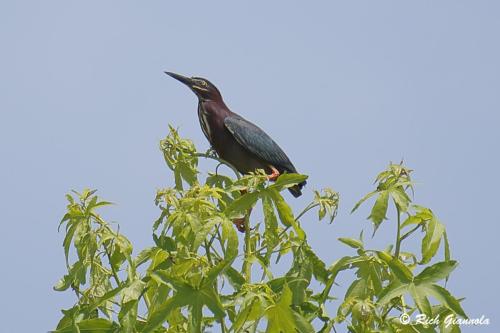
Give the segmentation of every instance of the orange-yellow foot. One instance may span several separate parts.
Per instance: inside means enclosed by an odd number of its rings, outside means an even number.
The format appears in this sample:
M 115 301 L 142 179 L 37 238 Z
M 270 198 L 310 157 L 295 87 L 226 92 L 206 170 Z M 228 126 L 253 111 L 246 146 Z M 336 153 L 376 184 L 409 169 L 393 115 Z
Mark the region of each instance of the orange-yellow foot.
M 245 223 L 246 217 L 241 217 L 243 218 L 238 218 L 233 220 L 233 223 L 237 228 L 239 232 L 244 233 L 245 231 Z
M 266 177 L 268 177 L 268 180 L 272 181 L 276 181 L 276 180 L 280 175 L 280 173 L 275 167 L 271 166 L 270 167 L 272 171 L 272 173 Z

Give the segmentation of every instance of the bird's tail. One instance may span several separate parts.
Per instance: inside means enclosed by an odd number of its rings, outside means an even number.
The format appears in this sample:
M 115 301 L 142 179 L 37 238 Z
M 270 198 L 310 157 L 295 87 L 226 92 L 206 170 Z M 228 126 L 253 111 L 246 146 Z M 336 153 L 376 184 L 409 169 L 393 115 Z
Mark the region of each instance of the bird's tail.
M 288 188 L 288 189 L 292 195 L 296 198 L 302 195 L 301 189 L 306 185 L 306 181 L 304 181 L 292 187 Z

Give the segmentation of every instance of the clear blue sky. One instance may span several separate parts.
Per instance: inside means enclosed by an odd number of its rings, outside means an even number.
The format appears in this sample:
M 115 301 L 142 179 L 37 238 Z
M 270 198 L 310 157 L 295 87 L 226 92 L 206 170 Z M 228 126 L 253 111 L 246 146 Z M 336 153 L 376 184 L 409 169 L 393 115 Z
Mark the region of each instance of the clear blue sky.
M 71 306 L 74 295 L 51 291 L 53 285 L 65 271 L 62 247 L 63 235 L 56 230 L 65 207 L 64 194 L 71 189 L 97 188 L 102 196 L 118 204 L 103 212 L 107 219 L 120 222 L 121 229 L 136 245 L 136 250 L 151 244 L 151 223 L 159 214 L 153 203 L 155 189 L 171 184 L 171 177 L 158 150 L 158 142 L 166 133 L 168 123 L 179 126 L 183 135 L 191 137 L 202 150 L 208 147 L 196 119 L 196 99 L 189 90 L 163 74 L 163 69 L 208 78 L 220 88 L 228 105 L 269 132 L 288 153 L 299 170 L 311 176 L 305 195 L 296 201 L 296 211 L 312 196 L 310 190 L 330 185 L 342 194 L 341 211 L 334 225 L 303 223 L 312 245 L 328 263 L 352 252 L 335 238 L 356 236 L 363 226 L 368 234 L 372 233 L 366 209 L 352 216 L 348 213 L 357 199 L 372 189 L 373 177 L 390 162 L 405 159 L 418 183 L 415 201 L 431 207 L 447 226 L 454 256 L 460 263 L 448 285 L 455 295 L 467 298 L 462 305 L 471 317 L 489 316 L 494 323 L 489 327 L 467 328 L 463 331 L 492 332 L 498 321 L 498 257 L 493 245 L 498 241 L 500 226 L 498 215 L 500 119 L 500 5 L 498 1 L 281 1 L 168 2 L 164 1 L 5 1 L 0 2 L 0 170 L 1 240 L 0 244 L 1 332 L 36 332 L 54 328 L 60 316 L 59 309 Z M 394 240 L 394 221 L 388 221 L 371 243 L 380 246 Z

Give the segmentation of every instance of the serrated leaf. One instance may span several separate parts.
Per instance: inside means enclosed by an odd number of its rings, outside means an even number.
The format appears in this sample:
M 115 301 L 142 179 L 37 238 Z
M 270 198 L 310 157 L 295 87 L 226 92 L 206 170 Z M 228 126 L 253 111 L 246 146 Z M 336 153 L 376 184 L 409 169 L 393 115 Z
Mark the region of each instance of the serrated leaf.
M 293 296 L 292 302 L 294 305 L 298 305 L 302 304 L 305 300 L 306 296 L 306 290 L 310 283 L 312 276 L 312 263 L 304 257 L 303 252 L 301 248 L 297 249 L 299 250 L 294 251 L 294 259 L 293 264 L 290 270 L 286 273 L 287 283 L 288 286 L 292 292 Z
M 120 329 L 120 333 L 133 333 L 137 332 L 135 325 L 137 321 L 137 317 L 138 301 L 134 300 L 126 303 L 122 303 L 122 305 L 118 317 L 121 326 Z
M 378 196 L 369 216 L 368 219 L 372 220 L 374 224 L 375 229 L 374 232 L 378 229 L 379 226 L 386 217 L 387 210 L 388 206 L 389 192 L 387 191 L 381 191 Z
M 123 285 L 109 291 L 102 296 L 95 299 L 93 301 L 89 306 L 89 307 L 86 312 L 91 312 L 98 308 L 99 307 L 104 303 L 109 300 L 113 300 L 115 296 L 119 294 L 125 286 L 126 285 Z
M 235 319 L 233 325 L 230 330 L 232 332 L 242 332 L 241 330 L 245 324 L 249 324 L 254 321 L 260 318 L 264 315 L 264 309 L 260 297 L 255 296 L 249 301 L 241 307 L 237 314 Z
M 199 331 L 202 315 L 202 309 L 205 304 L 216 317 L 220 319 L 225 316 L 224 308 L 217 293 L 213 288 L 213 280 L 206 279 L 203 285 L 199 287 L 195 287 L 177 278 L 172 276 L 167 271 L 161 270 L 153 273 L 152 277 L 162 283 L 166 283 L 170 284 L 176 289 L 176 293 L 152 313 L 148 319 L 148 323 L 143 331 L 146 332 L 151 332 L 163 323 L 171 311 L 179 307 L 187 306 L 191 309 L 190 318 L 190 326 L 195 330 Z
M 108 320 L 101 318 L 96 318 L 90 319 L 83 320 L 77 323 L 78 331 L 84 333 L 82 332 L 91 333 L 111 333 L 115 332 L 117 328 L 116 324 Z M 52 332 L 54 333 L 71 333 L 75 332 L 75 326 L 71 325 L 67 327 Z
M 402 284 L 398 281 L 394 281 L 384 288 L 379 296 L 378 304 L 381 306 L 385 306 L 386 305 L 393 299 L 397 297 L 399 297 L 407 292 L 409 288 L 408 284 Z
M 427 267 L 420 273 L 416 276 L 414 280 L 415 284 L 425 284 L 437 282 L 441 280 L 446 278 L 459 264 L 455 261 L 451 260 L 437 263 L 431 266 Z
M 144 290 L 146 283 L 141 280 L 137 279 L 130 283 L 127 287 L 123 289 L 122 294 L 122 303 L 126 303 L 133 300 L 138 300 Z
M 235 229 L 233 226 L 232 222 L 227 219 L 222 219 L 222 241 L 226 244 L 225 257 L 225 261 L 229 263 L 233 261 L 238 254 L 238 237 Z
M 306 247 L 304 250 L 304 253 L 307 259 L 308 260 L 312 263 L 313 273 L 313 274 L 318 281 L 324 284 L 328 283 L 327 282 L 329 273 L 324 262 L 316 255 L 310 247 Z
M 279 242 L 278 235 L 278 224 L 271 198 L 267 195 L 262 198 L 262 205 L 264 216 L 265 228 L 264 237 L 267 250 L 265 257 L 268 258 L 271 256 L 272 252 L 278 243 Z
M 268 325 L 267 323 L 266 333 L 273 333 L 292 332 L 307 333 L 314 332 L 311 326 L 307 324 L 304 320 L 300 319 L 300 325 L 297 325 L 298 321 L 298 314 L 295 316 L 291 307 L 293 294 L 289 287 L 285 284 L 279 301 L 275 304 L 268 307 L 265 314 L 268 319 Z
M 300 240 L 304 240 L 306 235 L 295 219 L 292 211 L 290 207 L 286 202 L 282 196 L 276 190 L 268 189 L 267 188 L 266 192 L 272 199 L 276 207 L 279 216 L 282 223 L 286 226 L 292 226 Z
M 443 225 L 434 217 L 428 222 L 426 230 L 426 234 L 422 240 L 422 259 L 420 263 L 423 264 L 428 263 L 434 256 L 439 248 L 440 242 L 445 230 Z
M 244 194 L 235 200 L 226 208 L 225 213 L 230 218 L 233 214 L 245 212 L 249 209 L 255 204 L 259 197 L 259 193 L 257 192 L 250 192 L 245 194 Z
M 390 190 L 390 194 L 394 201 L 394 202 L 399 208 L 401 213 L 407 212 L 409 204 L 410 204 L 411 200 L 406 193 L 403 188 L 403 187 L 400 186 Z
M 427 297 L 426 298 L 426 294 L 425 290 L 422 290 L 417 286 L 413 283 L 409 283 L 409 291 L 416 305 L 421 313 L 427 315 L 428 319 L 432 317 L 432 311 L 431 306 Z
M 443 305 L 457 314 L 464 318 L 467 318 L 467 315 L 466 315 L 457 299 L 450 294 L 447 290 L 442 287 L 435 284 L 431 285 L 426 284 L 419 287 L 424 290 L 430 295 L 431 295 Z
M 285 188 L 293 186 L 300 183 L 304 181 L 308 178 L 308 176 L 294 173 L 284 173 L 279 176 L 274 184 L 270 185 L 269 188 L 275 189 L 279 191 L 280 191 Z
M 404 283 L 410 283 L 413 279 L 413 275 L 410 269 L 400 260 L 384 252 L 379 251 L 377 254 L 379 258 L 386 262 L 391 270 L 398 279 L 400 281 Z
M 216 224 L 220 222 L 220 219 L 216 218 L 212 218 L 205 223 L 199 231 L 195 233 L 195 238 L 192 244 L 191 249 L 192 252 L 196 252 L 202 243 L 206 240 L 207 236 L 212 230 Z
M 239 290 L 240 290 L 245 281 L 244 277 L 237 270 L 230 266 L 224 271 L 224 274 L 227 278 L 229 282 L 233 287 L 234 289 Z
M 353 257 L 345 256 L 338 260 L 333 263 L 328 269 L 330 273 L 326 284 L 324 289 L 321 294 L 320 302 L 323 303 L 327 300 L 331 289 L 339 272 L 346 269 L 350 267 L 350 265 L 359 260 L 359 257 Z
M 167 320 L 167 316 L 175 309 L 187 305 L 188 300 L 183 298 L 183 295 L 176 294 L 168 299 L 161 305 L 149 314 L 147 322 L 145 326 L 142 331 L 144 333 L 148 333 L 153 331 L 161 325 Z
M 86 280 L 86 267 L 80 261 L 76 261 L 70 268 L 67 274 L 54 286 L 54 290 L 59 291 L 63 291 L 67 289 L 74 283 L 78 285 L 85 284 Z

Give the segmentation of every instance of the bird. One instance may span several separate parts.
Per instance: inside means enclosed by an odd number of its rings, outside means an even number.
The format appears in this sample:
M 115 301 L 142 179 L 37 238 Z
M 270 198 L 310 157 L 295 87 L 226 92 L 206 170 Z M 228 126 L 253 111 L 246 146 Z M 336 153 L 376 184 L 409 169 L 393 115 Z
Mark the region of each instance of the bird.
M 219 157 L 228 162 L 244 175 L 262 168 L 267 173 L 269 181 L 275 181 L 282 173 L 298 173 L 289 158 L 276 142 L 265 132 L 259 127 L 238 114 L 231 111 L 225 103 L 218 88 L 207 79 L 200 77 L 188 77 L 171 72 L 165 71 L 166 74 L 179 81 L 191 89 L 198 98 L 198 106 L 197 111 L 200 125 L 203 133 Z M 302 193 L 302 189 L 306 184 L 306 180 L 288 189 L 294 197 L 299 197 Z

